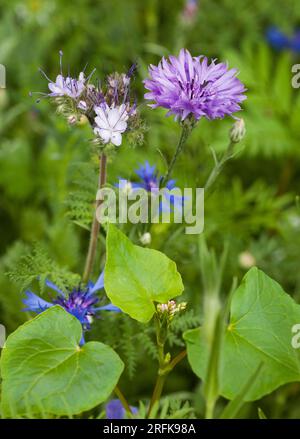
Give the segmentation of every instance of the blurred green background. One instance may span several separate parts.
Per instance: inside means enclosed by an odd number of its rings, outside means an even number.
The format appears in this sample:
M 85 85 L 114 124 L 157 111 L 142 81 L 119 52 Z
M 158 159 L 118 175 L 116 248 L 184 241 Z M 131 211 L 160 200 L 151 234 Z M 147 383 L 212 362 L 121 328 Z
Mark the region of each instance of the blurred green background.
M 87 125 L 71 127 L 55 113 L 55 108 L 46 99 L 37 104 L 29 91 L 47 91 L 47 83 L 38 70 L 40 66 L 54 79 L 59 69 L 58 50 L 63 49 L 65 68 L 69 65 L 72 73 L 77 75 L 87 62 L 90 70 L 96 66 L 99 78 L 112 71 L 126 71 L 135 60 L 139 66 L 134 87 L 147 128 L 144 145 L 133 149 L 127 148 L 125 141 L 114 161 L 109 164 L 109 182 L 113 184 L 119 176 L 131 178 L 140 163 L 147 159 L 163 171 L 164 165 L 160 151 L 170 160 L 179 135 L 179 127 L 160 110 L 153 111 L 144 104 L 142 80 L 146 75 L 148 63 L 157 63 L 162 55 L 177 54 L 181 47 L 187 47 L 193 55 L 203 54 L 223 60 L 240 70 L 240 79 L 246 83 L 248 96 L 242 116 L 246 122 L 247 134 L 237 158 L 229 163 L 218 182 L 218 188 L 206 204 L 205 233 L 208 244 L 220 254 L 225 242 L 229 242 L 229 254 L 224 277 L 224 296 L 228 291 L 233 277 L 240 279 L 250 266 L 255 264 L 276 280 L 300 303 L 300 208 L 297 204 L 300 172 L 300 89 L 291 88 L 291 66 L 300 61 L 300 54 L 286 50 L 278 51 L 270 47 L 265 37 L 266 30 L 273 25 L 290 35 L 300 24 L 300 3 L 295 0 L 199 0 L 196 10 L 189 10 L 184 0 L 122 0 L 102 1 L 74 0 L 70 3 L 62 0 L 0 0 L 0 63 L 6 67 L 7 81 L 6 88 L 0 90 L 0 320 L 10 333 L 29 317 L 22 310 L 20 286 L 7 275 L 19 266 L 22 256 L 38 244 L 54 263 L 81 274 L 88 242 L 88 232 L 78 225 L 78 219 L 72 212 L 72 202 L 80 186 L 91 189 L 91 207 L 95 177 L 93 167 L 85 169 L 81 163 L 91 160 L 90 140 L 92 136 Z M 214 164 L 210 148 L 219 153 L 226 148 L 232 119 L 221 121 L 201 122 L 190 138 L 185 152 L 177 164 L 174 174 L 180 186 L 201 187 Z M 195 311 L 188 324 L 201 320 L 202 280 L 199 266 L 198 237 L 178 234 L 161 226 L 153 230 L 153 246 L 165 252 L 177 262 L 185 284 L 185 298 Z M 133 402 L 150 393 L 154 378 L 153 358 L 144 356 L 137 345 L 119 347 L 137 360 L 136 373 L 124 378 L 124 390 Z M 270 417 L 300 417 L 300 385 L 288 385 L 259 403 Z M 202 402 L 198 381 L 185 363 L 168 379 L 167 392 L 179 392 L 195 406 L 197 414 L 201 414 Z M 106 340 L 119 337 L 119 332 L 133 333 L 136 329 L 124 317 L 115 333 L 111 335 L 112 327 L 99 320 L 91 337 Z M 241 416 L 256 416 L 255 404 L 246 406 Z

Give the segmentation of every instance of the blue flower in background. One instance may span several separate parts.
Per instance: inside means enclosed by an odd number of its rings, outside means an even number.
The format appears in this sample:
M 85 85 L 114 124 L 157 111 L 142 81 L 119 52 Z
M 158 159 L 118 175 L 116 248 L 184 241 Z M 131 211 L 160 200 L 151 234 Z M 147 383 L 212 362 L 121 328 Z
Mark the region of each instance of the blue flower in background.
M 138 176 L 140 181 L 136 182 L 129 183 L 131 192 L 137 189 L 143 189 L 150 193 L 154 195 L 160 191 L 158 190 L 165 188 L 171 190 L 176 188 L 176 180 L 172 179 L 166 182 L 166 184 L 161 188 L 161 184 L 163 177 L 159 175 L 155 165 L 151 166 L 147 160 L 144 164 L 141 164 L 139 168 L 135 170 L 136 175 Z M 183 207 L 184 197 L 180 195 L 170 194 L 166 191 L 163 195 L 160 204 L 160 212 L 166 212 L 171 210 L 176 209 L 181 211 Z M 128 191 L 128 182 L 125 189 L 124 184 L 125 180 L 121 180 L 121 181 L 118 185 L 120 188 Z
M 79 320 L 84 331 L 89 330 L 94 316 L 95 316 L 98 311 L 107 311 L 120 312 L 121 310 L 117 307 L 111 304 L 109 304 L 102 306 L 97 306 L 101 300 L 96 294 L 99 290 L 104 288 L 104 272 L 102 272 L 95 284 L 90 281 L 85 288 L 79 287 L 66 294 L 53 283 L 48 280 L 45 281 L 46 285 L 56 293 L 56 297 L 50 302 L 48 302 L 32 292 L 27 290 L 25 293 L 27 297 L 22 300 L 26 307 L 22 311 L 31 311 L 38 314 L 55 305 L 59 305 Z M 84 338 L 83 337 L 80 344 L 84 344 Z
M 297 28 L 291 38 L 285 34 L 276 27 L 272 26 L 267 30 L 266 34 L 266 38 L 269 44 L 276 50 L 281 51 L 286 49 L 290 49 L 295 53 L 300 53 L 300 30 Z
M 297 29 L 292 38 L 290 44 L 292 50 L 297 53 L 300 53 L 300 29 Z
M 266 38 L 269 43 L 274 49 L 279 50 L 279 51 L 290 47 L 290 41 L 288 37 L 276 27 L 272 26 L 267 30 L 266 34 Z
M 124 419 L 126 412 L 119 399 L 114 399 L 107 403 L 105 407 L 106 413 L 106 418 L 109 419 L 113 420 L 118 419 Z M 133 414 L 137 414 L 138 413 L 138 409 L 139 408 L 130 406 L 130 408 Z

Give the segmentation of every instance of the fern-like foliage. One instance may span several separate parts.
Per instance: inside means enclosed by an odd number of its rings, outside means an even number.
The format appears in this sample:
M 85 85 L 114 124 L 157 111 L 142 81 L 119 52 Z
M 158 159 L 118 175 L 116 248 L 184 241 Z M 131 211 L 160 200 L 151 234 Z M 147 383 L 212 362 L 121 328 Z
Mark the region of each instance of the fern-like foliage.
M 73 182 L 74 186 L 74 190 L 70 192 L 69 196 L 66 202 L 68 213 L 68 217 L 76 224 L 85 229 L 90 229 L 94 213 L 97 185 L 97 173 L 93 165 L 85 163 L 80 163 L 73 167 L 76 176 Z
M 171 323 L 169 330 L 168 338 L 168 342 L 171 347 L 176 346 L 181 347 L 185 346 L 182 338 L 182 333 L 189 329 L 195 328 L 195 327 L 199 326 L 200 322 L 201 322 L 200 315 L 195 315 L 195 311 L 191 309 L 184 312 L 184 313 L 177 315 Z
M 36 243 L 33 248 L 24 253 L 7 274 L 12 281 L 18 284 L 22 292 L 35 281 L 39 280 L 40 290 L 44 291 L 45 282 L 46 278 L 50 278 L 56 285 L 62 289 L 66 289 L 71 286 L 78 284 L 80 280 L 80 276 L 71 272 L 67 269 L 59 266 L 56 262 L 52 260 L 43 246 L 39 243 Z

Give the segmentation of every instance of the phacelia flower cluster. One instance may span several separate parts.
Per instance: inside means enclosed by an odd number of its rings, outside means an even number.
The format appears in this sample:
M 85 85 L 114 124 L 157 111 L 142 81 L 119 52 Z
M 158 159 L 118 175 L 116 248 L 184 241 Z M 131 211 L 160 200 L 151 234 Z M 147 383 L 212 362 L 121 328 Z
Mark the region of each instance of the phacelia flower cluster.
M 268 42 L 275 50 L 279 51 L 286 50 L 290 50 L 295 53 L 300 53 L 300 29 L 296 29 L 292 36 L 287 35 L 275 26 L 271 26 L 266 33 L 266 38 Z
M 55 305 L 59 305 L 79 320 L 82 326 L 84 332 L 90 330 L 93 319 L 99 311 L 107 311 L 120 312 L 120 309 L 111 304 L 98 306 L 101 300 L 95 293 L 104 288 L 104 272 L 102 272 L 94 285 L 91 281 L 84 287 L 80 286 L 67 293 L 63 292 L 57 285 L 46 279 L 46 285 L 56 293 L 56 296 L 49 302 L 43 299 L 34 293 L 27 290 L 25 293 L 27 297 L 23 299 L 23 303 L 27 306 L 22 310 L 34 312 L 38 314 Z M 84 338 L 83 337 L 80 344 L 84 344 Z
M 237 73 L 237 69 L 229 69 L 227 64 L 223 63 L 218 63 L 214 60 L 210 61 L 204 56 L 192 57 L 188 50 L 182 49 L 178 57 L 170 56 L 169 59 L 163 58 L 157 66 L 150 65 L 149 70 L 149 78 L 144 81 L 145 88 L 150 91 L 145 94 L 145 98 L 154 102 L 149 105 L 153 108 L 160 107 L 166 108 L 168 111 L 167 115 L 174 115 L 176 120 L 183 121 L 188 118 L 193 119 L 197 121 L 203 117 L 209 119 L 224 118 L 225 116 L 233 114 L 241 109 L 240 104 L 247 97 L 243 94 L 246 90 L 242 82 L 236 77 Z
M 60 72 L 54 82 L 41 70 L 48 82 L 49 93 L 40 93 L 44 97 L 48 97 L 52 98 L 57 106 L 58 111 L 65 116 L 71 125 L 76 124 L 84 115 L 90 123 L 95 135 L 95 143 L 99 145 L 103 148 L 110 144 L 114 146 L 120 146 L 122 142 L 122 135 L 128 131 L 138 131 L 141 126 L 135 102 L 132 102 L 131 93 L 131 81 L 137 65 L 133 65 L 129 71 L 125 74 L 114 73 L 108 76 L 103 85 L 99 79 L 95 84 L 91 83 L 91 78 L 95 72 L 95 68 L 87 78 L 84 71 L 80 72 L 78 78 L 64 75 L 62 60 L 63 54 L 60 50 Z

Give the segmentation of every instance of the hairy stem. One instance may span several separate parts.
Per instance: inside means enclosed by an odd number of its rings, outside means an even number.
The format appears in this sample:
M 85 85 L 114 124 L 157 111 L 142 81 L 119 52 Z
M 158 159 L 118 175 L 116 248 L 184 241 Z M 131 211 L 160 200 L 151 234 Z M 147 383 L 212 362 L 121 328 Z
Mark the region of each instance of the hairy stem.
M 123 407 L 128 413 L 132 414 L 132 412 L 130 406 L 125 397 L 117 385 L 114 390 L 114 391 L 116 395 L 120 401 Z
M 98 208 L 101 204 L 102 200 L 97 200 L 96 203 L 94 216 L 92 225 L 91 230 L 89 246 L 87 255 L 83 277 L 83 282 L 88 282 L 93 268 L 96 254 L 98 238 L 100 228 L 100 224 L 97 219 L 96 213 Z M 107 157 L 103 153 L 100 157 L 99 166 L 98 190 L 102 188 L 105 185 L 107 176 L 106 170 L 107 164 Z

